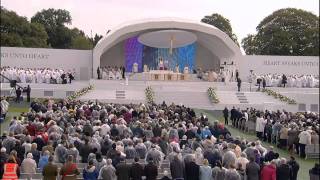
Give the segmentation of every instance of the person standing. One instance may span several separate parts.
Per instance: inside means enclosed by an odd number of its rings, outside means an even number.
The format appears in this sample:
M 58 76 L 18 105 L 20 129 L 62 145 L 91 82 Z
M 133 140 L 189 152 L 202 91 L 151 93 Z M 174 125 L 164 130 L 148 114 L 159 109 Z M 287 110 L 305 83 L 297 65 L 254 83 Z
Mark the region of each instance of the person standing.
M 287 163 L 285 158 L 281 158 L 280 160 L 280 164 L 276 169 L 276 177 L 277 175 L 276 179 L 286 180 L 290 180 L 291 174 L 290 166 Z
M 225 125 L 228 125 L 228 121 L 229 111 L 226 106 L 225 109 L 224 108 L 223 113 L 225 121 Z
M 200 180 L 211 180 L 212 178 L 212 170 L 207 159 L 204 159 L 202 167 L 201 165 L 199 171 L 200 176 Z
M 30 100 L 31 88 L 29 84 L 26 89 L 27 98 L 27 102 L 30 102 Z
M 144 169 L 144 173 L 146 177 L 146 180 L 156 180 L 158 175 L 158 168 L 155 164 L 153 160 L 153 158 L 149 158 L 149 162 Z
M 112 160 L 111 159 L 107 159 L 107 164 L 101 168 L 99 175 L 99 178 L 97 179 L 110 180 L 117 180 L 116 171 L 116 170 L 113 166 L 112 164 Z
M 70 155 L 67 157 L 67 161 L 64 165 L 60 170 L 60 175 L 61 175 L 63 180 L 75 180 L 77 179 L 77 175 L 81 174 L 80 173 L 78 169 L 76 164 L 74 163 L 73 162 L 73 157 L 74 156 Z
M 306 156 L 305 149 L 306 145 L 311 144 L 311 135 L 308 130 L 306 130 L 302 131 L 299 135 L 299 139 L 300 155 L 301 158 L 305 158 Z
M 100 67 L 98 65 L 97 71 L 97 75 L 98 79 L 101 79 L 100 74 Z
M 259 139 L 262 140 L 263 136 L 264 129 L 266 122 L 266 121 L 263 117 L 262 118 L 260 113 L 259 113 L 257 113 L 256 126 L 256 134 Z
M 262 168 L 261 174 L 261 178 L 259 179 L 264 180 L 276 180 L 276 164 L 275 160 L 272 160 L 270 164 L 266 165 Z
M 5 164 L 4 163 L 3 170 L 3 174 L 2 178 L 3 180 L 7 180 L 18 179 L 18 178 L 20 175 L 20 171 L 19 166 L 16 161 L 14 157 L 15 156 L 10 156 Z
M 121 71 L 122 69 L 122 78 L 125 79 L 125 67 L 123 65 Z
M 236 113 L 237 115 L 235 107 L 233 107 L 230 112 L 231 116 L 232 125 L 235 126 L 235 125 Z
M 6 97 L 1 97 L 0 107 L 1 109 L 1 114 L 0 118 L 3 118 L 3 121 L 6 117 L 6 115 L 8 111 L 9 105 L 8 100 L 7 102 Z
M 254 157 L 250 157 L 249 160 L 250 160 L 249 163 L 246 164 L 246 170 L 247 180 L 255 180 L 259 179 L 260 166 L 255 162 L 255 158 Z
M 191 162 L 189 162 L 185 164 L 186 180 L 199 180 L 200 169 L 199 164 L 198 166 L 195 162 L 195 158 L 193 157 L 192 156 Z
M 266 82 L 265 78 L 262 79 L 262 84 L 264 90 L 266 87 Z
M 241 86 L 241 79 L 239 78 L 238 77 L 237 82 L 238 92 L 240 92 Z
M 237 69 L 235 73 L 236 81 L 238 81 L 239 75 L 239 73 Z
M 130 172 L 130 179 L 135 180 L 142 180 L 142 178 L 144 171 L 143 167 L 139 162 L 139 157 L 135 157 L 134 160 L 135 162 L 131 165 Z
M 184 178 L 184 163 L 179 159 L 178 155 L 175 155 L 173 160 L 174 161 L 170 162 L 170 167 L 171 175 L 173 180 L 183 180 Z
M 48 164 L 44 166 L 43 171 L 42 169 L 43 180 L 56 180 L 58 175 L 58 169 L 57 165 L 53 164 L 53 160 L 54 160 L 53 156 L 50 156 L 48 159 Z
M 97 180 L 99 175 L 99 173 L 96 167 L 95 165 L 94 167 L 94 163 L 93 160 L 90 160 L 87 167 L 83 169 L 83 179 L 86 180 Z
M 19 87 L 16 91 L 16 102 L 20 103 L 20 100 L 22 92 L 21 88 Z
M 285 74 L 283 74 L 282 77 L 282 82 L 284 88 L 287 82 L 287 78 Z
M 289 161 L 288 164 L 289 165 L 291 169 L 291 173 L 290 176 L 291 176 L 290 180 L 297 180 L 297 175 L 300 167 L 298 163 L 293 156 L 291 156 Z
M 129 180 L 130 178 L 130 165 L 128 165 L 125 161 L 125 159 L 121 158 L 119 163 L 116 166 L 116 173 L 118 180 Z

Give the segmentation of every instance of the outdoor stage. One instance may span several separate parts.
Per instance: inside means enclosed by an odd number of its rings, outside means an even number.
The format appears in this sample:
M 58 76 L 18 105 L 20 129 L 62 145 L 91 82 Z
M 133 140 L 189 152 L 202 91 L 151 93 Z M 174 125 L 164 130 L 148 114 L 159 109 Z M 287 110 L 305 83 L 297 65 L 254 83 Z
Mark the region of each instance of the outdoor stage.
M 128 81 L 128 86 L 124 80 L 96 80 L 92 79 L 88 81 L 75 81 L 71 84 L 30 84 L 31 88 L 32 88 L 31 97 L 44 98 L 64 98 L 74 92 L 90 85 L 94 85 L 94 89 L 80 98 L 80 100 L 97 100 L 105 102 L 120 103 L 145 103 L 145 91 L 146 87 L 151 86 L 155 92 L 155 99 L 156 103 L 161 103 L 164 101 L 167 103 L 184 104 L 186 106 L 194 108 L 214 110 L 221 110 L 226 106 L 230 108 L 233 106 L 241 108 L 250 107 L 254 107 L 258 109 L 262 109 L 267 108 L 272 110 L 283 109 L 290 111 L 316 111 L 319 107 L 319 88 L 269 88 L 294 99 L 298 102 L 296 105 L 290 105 L 256 90 L 258 88 L 254 87 L 250 93 L 250 83 L 242 83 L 242 90 L 239 94 L 237 91 L 236 82 L 231 82 L 225 85 L 225 84 L 221 82 L 191 81 L 133 81 L 135 80 Z M 209 100 L 207 93 L 208 87 L 213 87 L 216 89 L 216 93 L 220 101 L 218 104 L 212 104 Z M 7 95 L 11 89 L 8 83 L 1 84 L 1 95 Z M 26 86 L 26 84 L 20 84 L 22 87 Z

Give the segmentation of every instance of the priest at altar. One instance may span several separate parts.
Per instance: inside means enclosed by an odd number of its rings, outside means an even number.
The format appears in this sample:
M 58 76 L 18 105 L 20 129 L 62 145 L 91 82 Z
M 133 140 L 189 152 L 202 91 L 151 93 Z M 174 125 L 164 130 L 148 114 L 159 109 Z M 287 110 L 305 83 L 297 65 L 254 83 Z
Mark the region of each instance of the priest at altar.
M 138 73 L 138 63 L 135 62 L 133 65 L 132 70 L 133 73 Z

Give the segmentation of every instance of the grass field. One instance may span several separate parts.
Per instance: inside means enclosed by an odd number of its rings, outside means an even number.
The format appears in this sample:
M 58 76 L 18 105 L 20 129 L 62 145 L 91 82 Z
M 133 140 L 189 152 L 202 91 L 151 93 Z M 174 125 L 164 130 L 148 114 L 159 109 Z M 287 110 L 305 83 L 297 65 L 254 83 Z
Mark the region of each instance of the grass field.
M 29 108 L 29 103 L 23 102 L 19 103 L 9 102 L 10 104 L 8 112 L 6 118 L 4 122 L 0 124 L 0 130 L 1 134 L 5 131 L 7 131 L 8 127 L 9 124 L 11 119 L 15 116 L 19 116 L 22 112 L 28 112 Z
M 309 170 L 313 167 L 315 163 L 319 162 L 319 159 L 306 159 L 308 160 L 303 159 L 296 155 L 294 155 L 296 159 L 300 166 L 300 169 L 298 173 L 298 180 L 308 180 L 309 178 Z M 198 114 L 202 113 L 207 116 L 210 121 L 217 120 L 224 122 L 224 119 L 221 112 L 204 110 L 198 110 L 197 108 L 196 113 Z M 227 126 L 233 137 L 234 136 L 239 136 L 249 140 L 250 141 L 256 140 L 258 138 L 253 134 L 251 134 L 243 132 L 237 129 L 230 126 Z M 263 146 L 265 147 L 274 146 L 274 150 L 280 154 L 280 157 L 284 157 L 288 159 L 290 156 L 288 152 L 288 151 L 281 149 L 278 148 L 273 144 L 262 142 Z

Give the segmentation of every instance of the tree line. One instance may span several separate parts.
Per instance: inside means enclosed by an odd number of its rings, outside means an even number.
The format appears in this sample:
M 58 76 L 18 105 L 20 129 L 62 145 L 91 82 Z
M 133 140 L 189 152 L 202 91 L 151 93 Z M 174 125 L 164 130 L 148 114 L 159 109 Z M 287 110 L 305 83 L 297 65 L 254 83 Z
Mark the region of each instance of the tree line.
M 241 40 L 241 45 L 247 55 L 284 55 L 307 56 L 319 56 L 319 17 L 310 12 L 299 9 L 291 8 L 279 9 L 263 19 L 256 28 L 256 34 L 248 34 L 245 38 Z M 103 36 L 97 34 L 92 38 L 88 37 L 83 31 L 77 28 L 70 29 L 65 25 L 70 25 L 72 22 L 71 14 L 66 10 L 58 9 L 47 9 L 36 13 L 29 21 L 24 17 L 18 15 L 14 12 L 8 10 L 1 6 L 1 23 L 0 27 L 1 35 L 1 46 L 29 47 L 42 48 L 80 49 L 92 49 Z M 224 32 L 234 41 L 236 45 L 240 46 L 237 36 L 233 31 L 230 21 L 226 18 L 219 14 L 216 13 L 202 17 L 201 22 L 212 25 Z
M 1 38 L 1 46 L 18 47 L 43 48 L 71 49 L 92 49 L 103 36 L 97 34 L 92 38 L 88 37 L 83 31 L 77 28 L 68 28 L 66 25 L 72 24 L 72 19 L 70 14 L 67 10 L 57 9 L 47 9 L 36 13 L 29 22 L 26 17 L 18 16 L 14 11 L 10 11 L 1 6 L 1 22 L 0 26 Z

